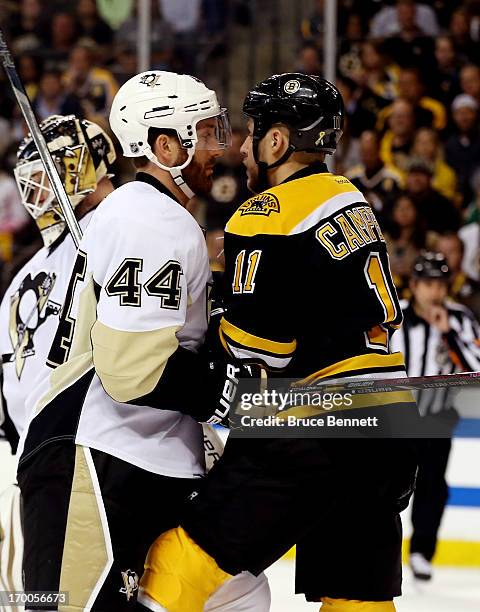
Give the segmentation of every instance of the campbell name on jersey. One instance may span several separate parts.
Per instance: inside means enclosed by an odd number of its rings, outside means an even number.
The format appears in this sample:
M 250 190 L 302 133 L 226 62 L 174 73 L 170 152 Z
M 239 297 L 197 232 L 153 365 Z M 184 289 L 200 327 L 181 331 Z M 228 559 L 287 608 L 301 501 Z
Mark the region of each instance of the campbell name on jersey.
M 76 253 L 76 248 L 70 235 L 66 232 L 53 246 L 41 248 L 16 275 L 4 295 L 0 308 L 0 347 L 3 365 L 3 390 L 8 412 L 19 434 L 22 434 L 27 418 L 25 400 L 43 378 L 47 378 L 52 371 L 45 363 L 55 331 L 58 325 L 60 312 L 63 305 L 67 286 Z M 86 228 L 92 216 L 93 210 L 80 220 L 82 231 Z
M 225 234 L 227 310 L 220 327 L 221 338 L 225 348 L 239 359 L 260 363 L 270 371 L 282 372 L 282 376 L 312 381 L 320 378 L 371 375 L 391 376 L 404 374 L 403 356 L 390 350 L 390 335 L 402 323 L 402 313 L 390 272 L 385 240 L 372 210 L 361 193 L 344 177 L 332 175 L 324 164 L 316 164 L 290 177 L 287 181 L 252 198 L 240 206 L 227 225 Z
M 52 370 L 46 385 L 28 399 L 35 409 L 20 462 L 24 462 L 50 440 L 65 439 L 103 451 L 152 472 L 177 477 L 201 476 L 204 470 L 202 430 L 200 424 L 178 412 L 174 400 L 164 409 L 156 409 L 142 399 L 151 396 L 164 376 L 172 375 L 171 358 L 179 347 L 195 352 L 203 341 L 207 325 L 207 288 L 210 278 L 207 250 L 202 231 L 192 216 L 152 176 L 141 173 L 136 180 L 117 189 L 101 203 L 80 244 L 66 296 L 64 310 L 47 361 Z M 183 384 L 188 384 L 188 372 L 175 372 L 180 402 Z

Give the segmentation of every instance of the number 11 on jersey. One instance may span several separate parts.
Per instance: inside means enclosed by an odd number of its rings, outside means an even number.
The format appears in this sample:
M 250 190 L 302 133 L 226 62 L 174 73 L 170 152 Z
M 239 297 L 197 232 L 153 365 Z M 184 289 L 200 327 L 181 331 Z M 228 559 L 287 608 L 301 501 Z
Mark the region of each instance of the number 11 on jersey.
M 261 250 L 255 250 L 248 254 L 248 259 L 246 265 L 246 270 L 245 277 L 243 272 L 245 257 L 246 259 L 246 251 L 242 250 L 238 254 L 235 261 L 234 279 L 232 285 L 234 295 L 243 293 L 252 294 L 255 288 L 255 278 L 260 260 L 261 256 Z

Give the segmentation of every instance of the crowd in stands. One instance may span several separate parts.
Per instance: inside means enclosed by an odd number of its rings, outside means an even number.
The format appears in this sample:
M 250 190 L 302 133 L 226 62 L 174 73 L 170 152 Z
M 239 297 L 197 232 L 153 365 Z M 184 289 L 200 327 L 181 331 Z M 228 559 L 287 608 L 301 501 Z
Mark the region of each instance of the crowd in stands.
M 407 296 L 411 264 L 422 248 L 439 249 L 447 256 L 452 272 L 452 295 L 470 305 L 480 316 L 480 0 L 339 0 L 337 84 L 345 100 L 346 116 L 344 134 L 331 165 L 335 172 L 346 175 L 363 192 L 376 213 L 387 238 L 393 272 L 400 294 Z M 0 2 L 0 17 L 6 28 L 19 71 L 39 120 L 53 114 L 74 114 L 106 125 L 110 103 L 119 86 L 136 72 L 137 3 L 133 2 L 22 0 L 18 3 Z M 231 5 L 248 12 L 255 5 L 247 0 L 152 0 L 152 68 L 198 72 L 199 44 L 207 39 L 210 48 L 223 42 L 222 34 Z M 0 95 L 0 259 L 8 264 L 19 250 L 31 249 L 37 235 L 19 202 L 11 175 L 15 150 L 26 129 L 2 73 Z M 195 206 L 209 231 L 209 246 L 214 267 L 221 267 L 221 241 L 223 224 L 236 206 L 248 196 L 240 149 L 244 134 L 241 125 L 234 130 L 233 147 L 219 162 L 210 199 Z M 285 68 L 311 74 L 323 75 L 324 0 L 316 0 L 314 13 L 302 23 L 298 36 L 299 53 Z M 118 174 L 122 181 L 129 171 L 120 166 Z
M 94 121 L 109 131 L 108 116 L 112 100 L 121 85 L 137 72 L 138 0 L 20 0 L 16 2 L 0 0 L 0 21 L 20 76 L 39 122 L 52 114 L 73 115 Z M 151 68 L 197 74 L 200 60 L 204 61 L 223 40 L 226 11 L 225 3 L 217 0 L 151 0 Z M 26 135 L 26 127 L 2 69 L 0 69 L 0 286 L 5 287 L 14 272 L 41 244 L 36 227 L 22 206 L 12 174 L 19 142 Z M 132 177 L 134 168 L 119 158 L 115 172 L 117 185 Z
M 337 68 L 337 84 L 345 99 L 347 119 L 344 136 L 334 162 L 336 171 L 347 176 L 363 192 L 374 209 L 387 237 L 392 269 L 399 292 L 408 298 L 408 283 L 413 261 L 422 249 L 440 250 L 447 257 L 452 273 L 452 296 L 470 306 L 480 316 L 480 190 L 480 2 L 476 0 L 393 0 L 389 2 L 370 0 L 344 0 L 340 5 L 339 17 L 340 39 Z M 296 66 L 301 72 L 322 74 L 322 44 L 324 28 L 324 0 L 317 0 L 315 13 L 302 23 L 302 43 Z

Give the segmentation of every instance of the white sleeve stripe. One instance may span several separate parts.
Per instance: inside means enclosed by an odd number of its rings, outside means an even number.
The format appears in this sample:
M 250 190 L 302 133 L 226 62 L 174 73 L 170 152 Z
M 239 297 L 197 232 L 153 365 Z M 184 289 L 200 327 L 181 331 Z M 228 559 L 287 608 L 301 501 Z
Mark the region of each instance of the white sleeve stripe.
M 260 361 L 273 368 L 278 369 L 283 369 L 289 364 L 292 358 L 291 356 L 283 358 L 276 357 L 252 350 L 238 347 L 228 342 L 227 339 L 227 345 L 233 356 L 240 360 Z
M 335 195 L 324 203 L 320 205 L 290 231 L 288 235 L 294 235 L 304 232 L 313 227 L 320 221 L 343 209 L 347 206 L 353 204 L 358 204 L 362 205 L 367 203 L 364 197 L 358 190 L 337 195 Z

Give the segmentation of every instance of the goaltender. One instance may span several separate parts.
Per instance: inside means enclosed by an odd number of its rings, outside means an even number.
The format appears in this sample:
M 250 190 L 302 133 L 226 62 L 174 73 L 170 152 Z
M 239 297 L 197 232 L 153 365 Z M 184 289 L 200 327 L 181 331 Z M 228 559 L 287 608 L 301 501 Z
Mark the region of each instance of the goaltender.
M 317 77 L 293 73 L 272 76 L 252 89 L 242 107 L 247 117 L 249 133 L 242 147 L 251 190 L 258 194 L 241 205 L 225 227 L 225 314 L 220 324 L 219 339 L 226 353 L 242 362 L 259 364 L 271 374 L 309 382 L 356 376 L 375 377 L 402 376 L 405 372 L 402 354 L 389 351 L 390 336 L 403 320 L 390 272 L 384 236 L 366 199 L 346 178 L 329 173 L 324 156 L 334 152 L 342 132 L 344 109 L 340 93 L 330 82 Z M 401 525 L 398 512 L 407 504 L 417 466 L 401 440 L 289 439 L 279 436 L 273 439 L 228 439 L 224 455 L 206 478 L 205 487 L 192 497 L 181 526 L 160 536 L 149 551 L 139 601 L 153 610 L 200 612 L 212 589 L 245 569 L 257 575 L 293 546 L 297 543 L 297 590 L 332 611 L 394 611 L 393 598 L 401 593 Z M 399 393 L 392 399 L 386 394 L 383 400 L 398 409 L 411 407 L 411 394 Z

